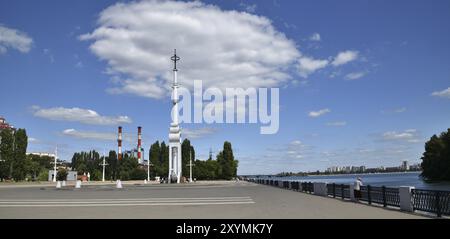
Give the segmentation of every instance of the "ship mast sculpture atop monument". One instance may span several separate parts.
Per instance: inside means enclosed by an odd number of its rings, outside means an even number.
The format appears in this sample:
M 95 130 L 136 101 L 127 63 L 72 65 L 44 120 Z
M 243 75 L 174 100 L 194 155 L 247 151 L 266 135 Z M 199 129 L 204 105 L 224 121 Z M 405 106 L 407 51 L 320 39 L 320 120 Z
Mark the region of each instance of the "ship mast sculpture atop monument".
M 178 89 L 177 74 L 177 70 L 176 65 L 180 58 L 180 57 L 176 55 L 176 48 L 174 54 L 171 59 L 174 63 L 173 75 L 172 94 L 172 101 L 173 105 L 172 110 L 172 123 L 170 124 L 169 135 L 169 168 L 168 183 L 180 183 L 181 173 L 182 173 L 181 154 L 181 132 L 178 121 L 178 101 L 179 101 L 177 89 Z

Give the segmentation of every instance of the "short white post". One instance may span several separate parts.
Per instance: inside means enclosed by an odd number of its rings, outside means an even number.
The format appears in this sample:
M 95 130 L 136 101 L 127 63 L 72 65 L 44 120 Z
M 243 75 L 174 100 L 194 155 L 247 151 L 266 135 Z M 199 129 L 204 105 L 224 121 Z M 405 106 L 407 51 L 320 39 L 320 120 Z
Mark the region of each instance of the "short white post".
M 411 212 L 413 211 L 412 194 L 411 192 L 414 187 L 406 186 L 400 186 L 399 189 L 400 207 L 401 210 Z
M 294 182 L 290 181 L 289 181 L 288 185 L 288 189 L 292 189 L 292 183 Z
M 350 200 L 352 201 L 356 201 L 356 199 L 354 193 L 355 186 L 354 184 L 350 184 L 349 190 L 350 194 Z
M 144 184 L 147 184 L 147 179 L 144 179 Z
M 122 185 L 121 180 L 117 180 L 116 187 L 116 188 L 121 189 L 122 187 Z
M 64 179 L 62 182 L 62 186 L 65 187 L 66 185 L 66 181 Z
M 61 181 L 57 181 L 56 188 L 59 188 L 57 189 L 61 188 Z
M 80 187 L 81 189 L 81 180 L 77 180 L 76 183 L 75 188 L 79 189 Z

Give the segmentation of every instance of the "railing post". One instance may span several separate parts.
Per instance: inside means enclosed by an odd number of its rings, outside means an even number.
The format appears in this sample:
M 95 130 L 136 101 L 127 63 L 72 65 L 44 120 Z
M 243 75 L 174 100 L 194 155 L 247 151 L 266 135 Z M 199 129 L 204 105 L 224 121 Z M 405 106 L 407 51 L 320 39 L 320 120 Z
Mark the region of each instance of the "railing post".
M 315 195 L 323 196 L 327 197 L 327 183 L 323 182 L 314 182 L 313 185 L 313 191 Z
M 383 207 L 387 207 L 386 191 L 386 187 L 384 186 L 382 186 L 382 195 L 383 203 Z
M 334 182 L 333 185 L 333 198 L 337 197 L 336 196 L 336 192 L 335 189 L 336 191 L 336 186 Z
M 435 200 L 436 205 L 437 217 L 441 217 L 442 216 L 441 213 L 440 198 L 440 191 L 435 191 L 435 198 L 436 202 Z
M 367 187 L 368 201 L 369 206 L 371 203 L 371 187 L 369 184 Z
M 400 186 L 399 189 L 400 207 L 401 210 L 410 212 L 414 211 L 413 210 L 412 189 L 414 189 L 414 187 L 404 186 Z
M 341 195 L 342 199 L 346 198 L 344 196 L 344 184 L 341 184 Z
M 350 200 L 352 201 L 356 201 L 356 198 L 354 192 L 355 190 L 354 189 L 355 185 L 354 184 L 350 184 L 349 187 Z

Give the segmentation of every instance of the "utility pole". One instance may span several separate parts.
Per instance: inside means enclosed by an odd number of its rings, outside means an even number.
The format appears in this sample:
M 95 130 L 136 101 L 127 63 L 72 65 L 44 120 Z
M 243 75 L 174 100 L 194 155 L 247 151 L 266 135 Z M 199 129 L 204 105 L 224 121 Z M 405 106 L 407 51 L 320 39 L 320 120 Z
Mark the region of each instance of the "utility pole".
M 149 157 L 147 164 L 148 168 L 147 173 L 147 180 L 149 183 L 150 179 L 150 167 L 154 165 L 150 162 L 150 158 Z
M 54 173 L 53 182 L 56 182 L 57 170 L 57 144 L 55 150 L 54 165 Z
M 192 155 L 191 148 L 189 152 L 190 152 L 190 161 L 188 165 L 186 165 L 190 167 L 190 177 L 189 182 L 190 182 L 194 181 L 192 179 L 192 166 L 196 166 L 193 164 L 192 163 Z

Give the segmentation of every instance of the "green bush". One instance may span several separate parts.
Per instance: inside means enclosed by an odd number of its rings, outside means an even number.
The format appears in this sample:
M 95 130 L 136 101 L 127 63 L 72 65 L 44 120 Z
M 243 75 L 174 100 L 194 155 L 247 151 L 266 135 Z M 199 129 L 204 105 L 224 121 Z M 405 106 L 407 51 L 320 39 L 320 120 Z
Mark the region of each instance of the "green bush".
M 63 169 L 59 169 L 57 173 L 57 180 L 60 181 L 65 181 L 67 178 L 68 173 L 67 170 Z
M 38 181 L 48 181 L 48 175 L 49 177 L 48 170 L 46 169 L 42 169 L 44 170 L 41 170 L 38 177 Z

